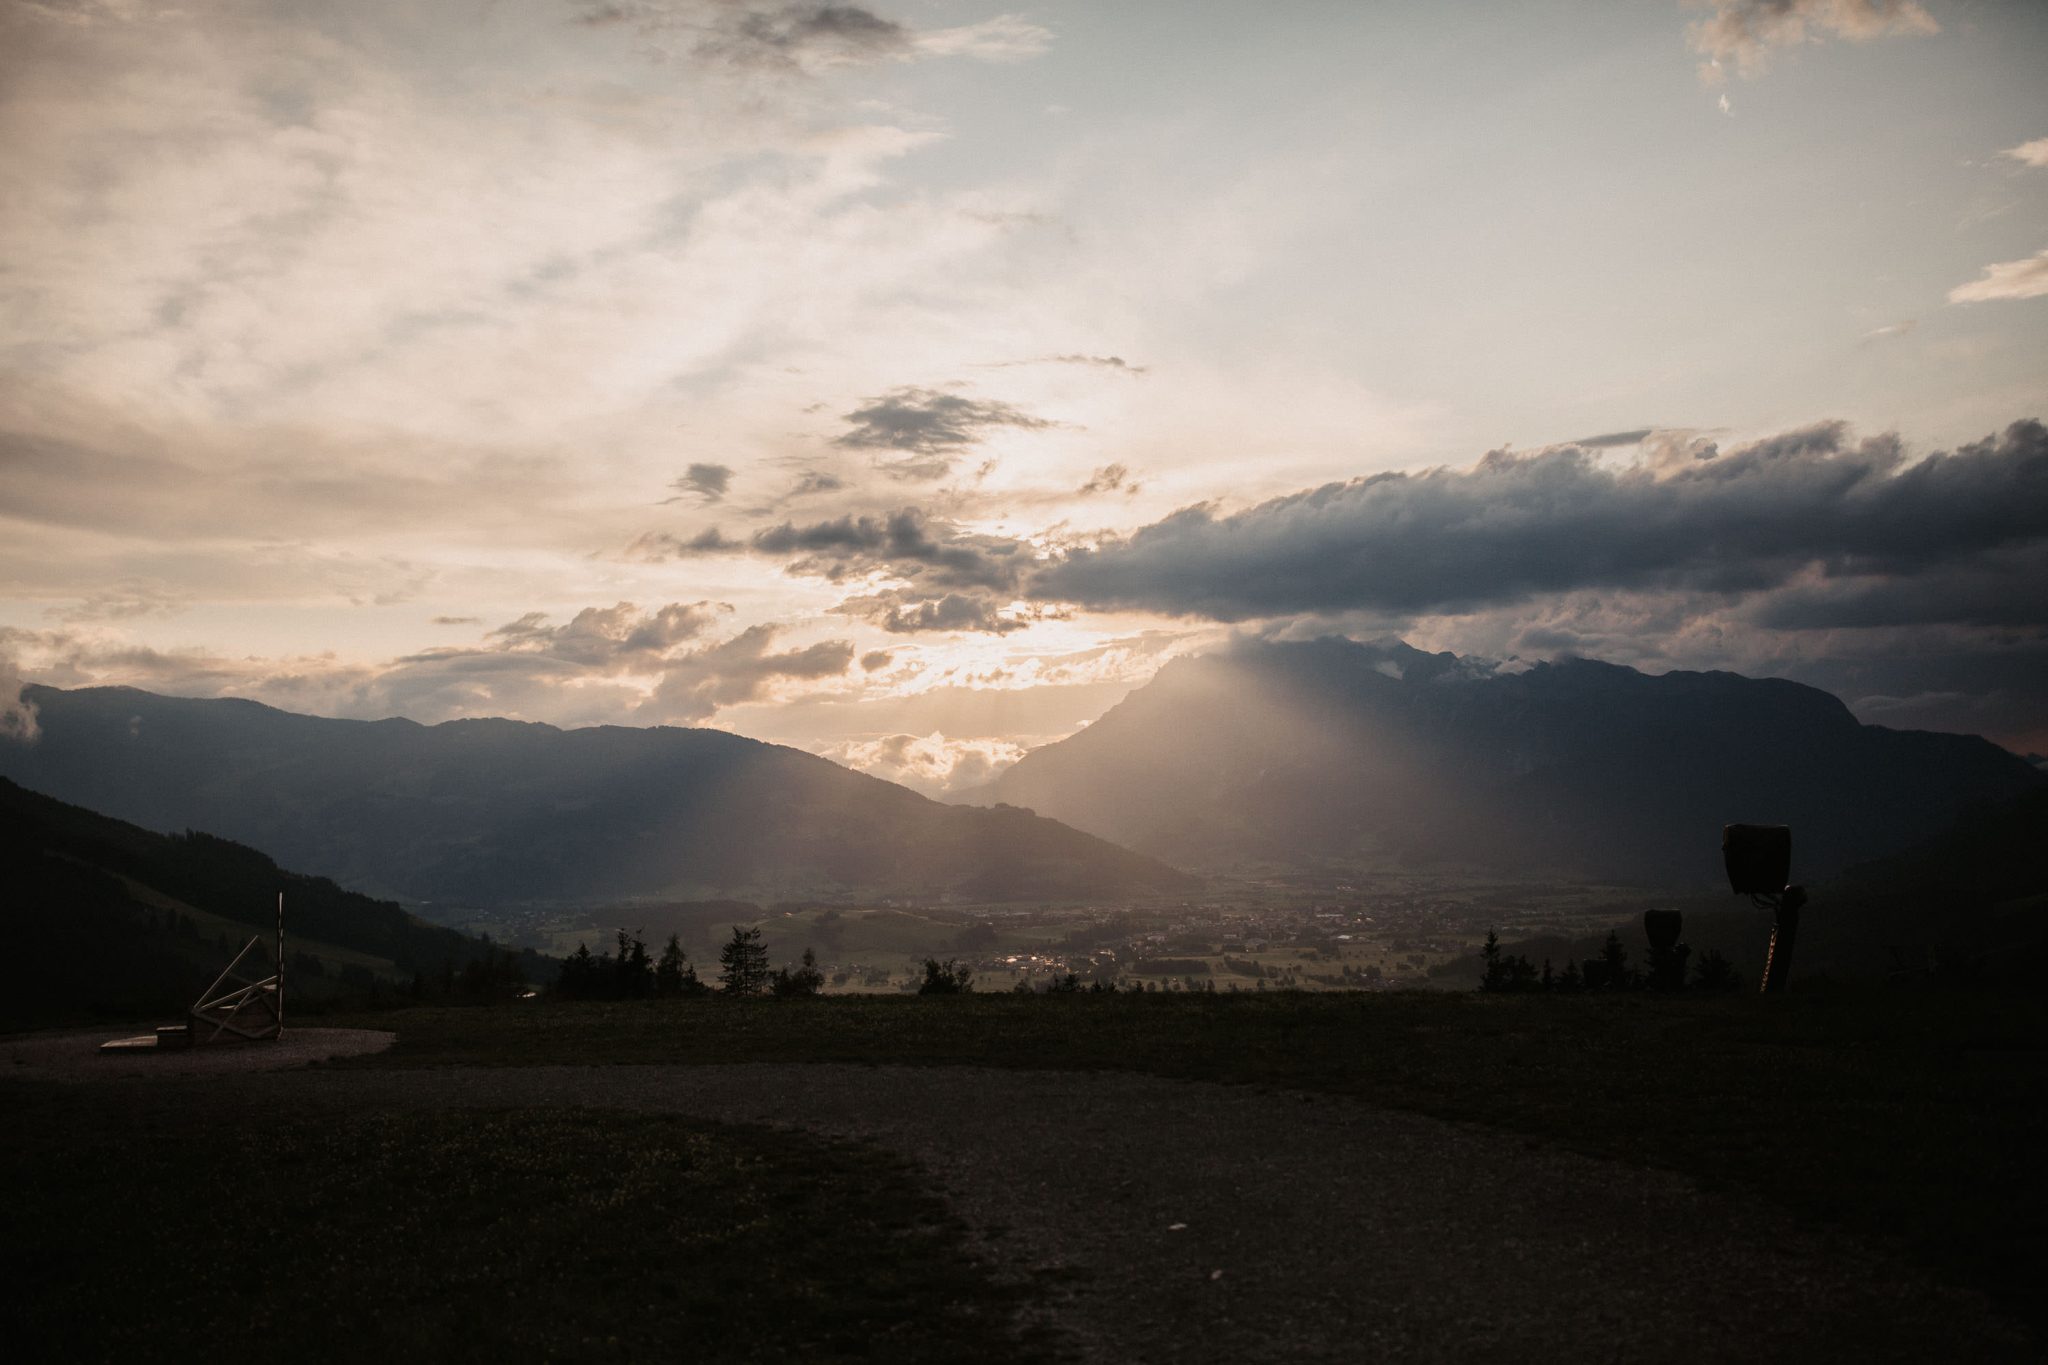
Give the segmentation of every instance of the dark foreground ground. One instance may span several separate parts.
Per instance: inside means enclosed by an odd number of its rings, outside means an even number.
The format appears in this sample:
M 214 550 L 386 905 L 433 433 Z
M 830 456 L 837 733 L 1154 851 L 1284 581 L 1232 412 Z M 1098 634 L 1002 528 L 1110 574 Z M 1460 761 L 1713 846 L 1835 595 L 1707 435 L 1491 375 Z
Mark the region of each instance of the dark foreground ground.
M 392 1052 L 305 1071 L 226 1078 L 6 1082 L 8 1213 L 8 1337 L 42 1358 L 145 1357 L 195 1331 L 216 1350 L 297 1339 L 293 1359 L 355 1359 L 424 1347 L 443 1357 L 811 1359 L 872 1351 L 903 1359 L 1585 1358 L 2039 1358 L 2047 1206 L 2038 1164 L 2048 1130 L 2048 1020 L 2036 1002 L 1984 997 L 1812 992 L 1777 998 L 1334 996 L 849 999 L 411 1011 L 359 1021 L 400 1034 Z

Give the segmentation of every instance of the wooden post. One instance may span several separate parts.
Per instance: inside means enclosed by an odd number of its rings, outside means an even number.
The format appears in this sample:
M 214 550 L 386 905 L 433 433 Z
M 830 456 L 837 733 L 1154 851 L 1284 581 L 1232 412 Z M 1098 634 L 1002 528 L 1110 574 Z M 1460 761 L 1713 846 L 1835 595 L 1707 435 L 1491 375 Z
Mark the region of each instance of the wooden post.
M 281 1036 L 284 1025 L 284 1005 L 286 970 L 285 961 L 284 910 L 284 897 L 281 890 L 277 897 L 276 940 L 276 965 L 275 980 L 277 1032 Z

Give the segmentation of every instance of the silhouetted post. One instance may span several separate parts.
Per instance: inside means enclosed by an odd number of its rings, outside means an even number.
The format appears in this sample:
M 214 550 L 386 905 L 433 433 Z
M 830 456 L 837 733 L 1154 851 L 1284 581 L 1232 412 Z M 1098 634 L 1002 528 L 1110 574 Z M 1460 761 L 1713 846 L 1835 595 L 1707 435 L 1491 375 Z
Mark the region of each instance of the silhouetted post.
M 1773 930 L 1760 990 L 1765 993 L 1784 990 L 1788 981 L 1791 956 L 1797 938 L 1800 910 L 1807 898 L 1803 888 L 1788 884 L 1790 865 L 1790 827 L 1730 824 L 1724 827 L 1723 842 L 1724 862 L 1734 893 L 1750 895 L 1754 905 L 1773 910 Z
M 276 918 L 276 964 L 275 985 L 277 1032 L 280 1037 L 284 1028 L 285 968 L 284 896 L 281 891 L 277 895 Z
M 1774 923 L 1761 988 L 1761 992 L 1782 991 L 1786 987 L 1792 952 L 1796 942 L 1801 908 L 1806 898 L 1803 887 L 1787 886 L 1774 906 Z
M 1677 990 L 1683 988 L 1687 961 L 1690 954 L 1689 946 L 1677 942 L 1682 926 L 1682 913 L 1675 909 L 1645 911 L 1643 918 L 1644 927 L 1650 946 L 1650 984 L 1656 990 Z

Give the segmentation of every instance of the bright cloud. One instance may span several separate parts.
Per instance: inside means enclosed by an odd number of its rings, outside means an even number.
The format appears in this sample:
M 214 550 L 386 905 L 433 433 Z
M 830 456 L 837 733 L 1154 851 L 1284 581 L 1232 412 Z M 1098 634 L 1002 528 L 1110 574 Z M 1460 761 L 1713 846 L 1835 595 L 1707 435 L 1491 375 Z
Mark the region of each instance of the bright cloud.
M 2048 294 L 2048 248 L 2031 257 L 1987 266 L 1981 278 L 1950 290 L 1947 297 L 1951 303 L 1962 303 L 2029 299 Z

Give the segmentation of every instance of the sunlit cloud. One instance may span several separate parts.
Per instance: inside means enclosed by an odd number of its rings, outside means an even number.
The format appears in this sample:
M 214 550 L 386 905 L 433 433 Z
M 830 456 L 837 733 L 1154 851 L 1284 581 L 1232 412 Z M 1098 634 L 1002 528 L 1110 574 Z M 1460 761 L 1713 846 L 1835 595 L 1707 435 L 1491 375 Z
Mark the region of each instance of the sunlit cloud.
M 2019 162 L 2026 166 L 2036 168 L 2048 168 L 2048 136 L 2030 141 L 2002 151 L 2000 155 Z
M 1718 84 L 1730 66 L 1746 78 L 1763 74 L 1776 52 L 1837 37 L 1858 42 L 1899 35 L 1933 35 L 1940 27 L 1918 0 L 1704 0 L 1713 9 L 1710 16 L 1688 27 L 1688 37 L 1693 49 L 1707 59 L 1700 68 L 1703 79 Z
M 1981 278 L 1950 290 L 1947 297 L 1950 303 L 1963 303 L 2029 299 L 2048 294 L 2048 247 L 2031 257 L 1987 266 Z

